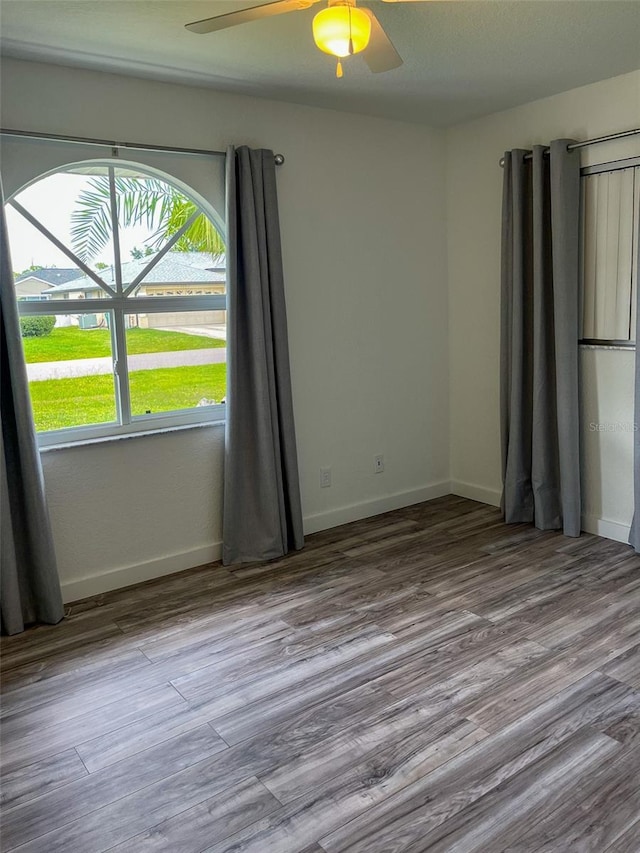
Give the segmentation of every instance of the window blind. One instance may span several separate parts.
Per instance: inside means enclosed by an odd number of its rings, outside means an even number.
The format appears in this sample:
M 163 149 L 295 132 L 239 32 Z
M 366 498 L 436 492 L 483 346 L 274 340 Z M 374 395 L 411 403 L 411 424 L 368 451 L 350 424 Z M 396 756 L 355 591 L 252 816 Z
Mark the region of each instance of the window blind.
M 640 189 L 640 166 L 583 176 L 583 312 L 582 339 L 629 341 L 635 338 L 635 293 L 638 271 L 638 236 Z

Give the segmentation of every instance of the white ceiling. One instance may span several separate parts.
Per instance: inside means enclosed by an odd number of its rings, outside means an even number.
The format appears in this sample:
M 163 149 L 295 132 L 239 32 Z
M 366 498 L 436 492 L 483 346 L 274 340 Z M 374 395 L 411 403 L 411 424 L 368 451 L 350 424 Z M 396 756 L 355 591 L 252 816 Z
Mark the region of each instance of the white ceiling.
M 320 7 L 262 20 L 209 35 L 195 35 L 183 29 L 186 22 L 264 2 L 260 0 L 59 0 L 2 0 L 0 25 L 1 47 L 5 55 L 189 83 L 281 100 L 445 126 L 640 68 L 640 0 L 457 0 L 394 4 L 363 0 L 375 12 L 404 60 L 403 67 L 373 76 L 358 56 L 346 62 L 343 80 L 336 80 L 334 60 L 315 49 L 311 33 L 311 18 Z

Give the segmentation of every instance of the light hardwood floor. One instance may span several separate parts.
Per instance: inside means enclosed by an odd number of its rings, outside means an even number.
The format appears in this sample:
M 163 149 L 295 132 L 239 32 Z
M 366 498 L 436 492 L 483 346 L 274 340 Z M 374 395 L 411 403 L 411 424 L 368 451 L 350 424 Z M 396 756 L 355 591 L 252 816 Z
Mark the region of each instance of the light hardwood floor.
M 639 853 L 640 849 L 640 559 L 626 546 L 592 536 L 570 539 L 523 525 L 505 526 L 496 509 L 450 496 L 314 535 L 303 551 L 276 562 L 229 570 L 214 565 L 78 603 L 59 627 L 41 627 L 3 641 L 3 850 L 37 853 L 158 853 L 320 853 L 507 852 Z

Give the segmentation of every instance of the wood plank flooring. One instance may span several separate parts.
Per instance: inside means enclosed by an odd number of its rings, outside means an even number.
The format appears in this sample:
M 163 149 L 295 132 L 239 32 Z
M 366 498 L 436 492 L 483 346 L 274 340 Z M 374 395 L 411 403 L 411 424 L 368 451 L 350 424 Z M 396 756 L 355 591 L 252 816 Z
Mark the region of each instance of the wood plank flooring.
M 350 853 L 552 853 L 640 853 L 640 558 L 626 546 L 588 535 L 576 539 L 502 523 L 497 509 L 449 496 L 311 536 L 304 550 L 285 559 L 228 570 L 216 564 L 75 604 L 60 626 L 36 628 L 2 641 L 2 850 L 26 853 Z

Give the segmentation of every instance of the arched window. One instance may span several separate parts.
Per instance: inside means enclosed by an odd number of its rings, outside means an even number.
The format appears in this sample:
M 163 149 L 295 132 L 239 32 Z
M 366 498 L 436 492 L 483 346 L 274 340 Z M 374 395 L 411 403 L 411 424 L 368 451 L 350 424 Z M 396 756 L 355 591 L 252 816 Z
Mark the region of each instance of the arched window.
M 95 159 L 63 165 L 32 180 L 11 195 L 6 206 L 15 281 L 34 416 L 43 445 L 223 419 L 226 390 L 226 270 L 222 219 L 209 203 L 182 182 L 149 166 L 118 160 Z

